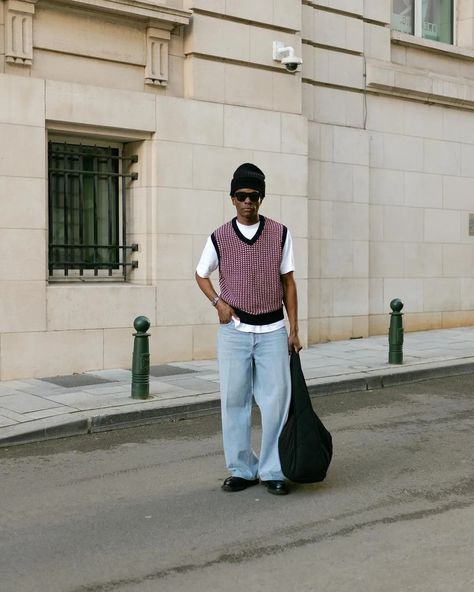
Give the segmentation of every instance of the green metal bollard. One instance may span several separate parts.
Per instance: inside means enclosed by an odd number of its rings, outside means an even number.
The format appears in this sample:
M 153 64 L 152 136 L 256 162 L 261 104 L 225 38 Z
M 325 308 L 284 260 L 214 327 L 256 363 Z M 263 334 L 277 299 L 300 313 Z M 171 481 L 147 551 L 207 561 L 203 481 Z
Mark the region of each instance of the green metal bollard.
M 149 333 L 147 333 L 150 326 L 150 322 L 148 318 L 144 316 L 139 316 L 134 321 L 134 327 L 137 331 L 134 335 L 132 370 L 131 397 L 135 399 L 146 399 L 149 395 L 149 377 L 150 365 L 149 342 Z
M 390 306 L 392 310 L 389 331 L 389 356 L 388 360 L 389 364 L 403 364 L 403 344 L 404 338 L 403 319 L 402 321 L 403 313 L 400 313 L 404 306 L 400 299 L 395 299 L 390 302 Z

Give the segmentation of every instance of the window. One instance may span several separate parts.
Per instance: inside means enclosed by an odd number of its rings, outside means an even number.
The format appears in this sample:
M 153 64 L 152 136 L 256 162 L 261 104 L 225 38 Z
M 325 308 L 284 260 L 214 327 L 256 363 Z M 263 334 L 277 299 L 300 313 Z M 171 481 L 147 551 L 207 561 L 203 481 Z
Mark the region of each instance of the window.
M 137 173 L 124 174 L 123 170 L 133 162 L 137 162 L 137 157 L 122 157 L 120 146 L 103 146 L 51 141 L 48 146 L 48 167 L 49 179 L 48 196 L 49 252 L 48 262 L 50 279 L 126 279 L 128 270 L 138 264 L 129 260 L 131 251 L 137 250 L 137 245 L 126 245 L 126 191 L 128 181 L 137 179 Z
M 454 41 L 453 37 L 454 25 L 454 0 L 393 0 L 392 9 L 392 28 L 399 31 L 432 40 L 452 44 Z

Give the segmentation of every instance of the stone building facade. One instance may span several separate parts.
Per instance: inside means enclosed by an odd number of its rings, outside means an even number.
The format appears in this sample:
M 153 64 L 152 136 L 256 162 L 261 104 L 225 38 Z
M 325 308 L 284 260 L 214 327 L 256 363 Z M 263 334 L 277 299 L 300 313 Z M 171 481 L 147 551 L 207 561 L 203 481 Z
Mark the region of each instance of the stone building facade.
M 143 313 L 151 319 L 151 350 L 153 363 L 213 357 L 217 315 L 195 286 L 193 271 L 208 233 L 233 215 L 228 191 L 231 173 L 241 162 L 252 161 L 267 174 L 267 194 L 261 212 L 286 223 L 294 236 L 302 336 L 306 344 L 386 332 L 389 300 L 399 296 L 405 303 L 407 330 L 468 325 L 474 317 L 474 2 L 463 0 L 222 0 L 0 0 L 0 365 L 0 380 L 129 366 L 133 317 Z M 274 40 L 293 47 L 303 59 L 302 71 L 291 73 L 271 55 Z

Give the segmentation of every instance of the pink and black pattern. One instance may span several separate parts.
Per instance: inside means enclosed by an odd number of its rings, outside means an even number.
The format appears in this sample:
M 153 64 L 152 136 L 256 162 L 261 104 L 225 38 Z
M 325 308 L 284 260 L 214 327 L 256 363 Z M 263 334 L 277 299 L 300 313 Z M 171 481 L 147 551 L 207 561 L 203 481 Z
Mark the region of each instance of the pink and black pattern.
M 287 232 L 286 226 L 260 215 L 260 226 L 252 239 L 247 239 L 239 230 L 235 218 L 217 229 L 211 236 L 219 261 L 221 298 L 234 308 L 242 322 L 254 325 L 264 325 L 283 319 L 283 290 L 280 274 L 283 247 Z

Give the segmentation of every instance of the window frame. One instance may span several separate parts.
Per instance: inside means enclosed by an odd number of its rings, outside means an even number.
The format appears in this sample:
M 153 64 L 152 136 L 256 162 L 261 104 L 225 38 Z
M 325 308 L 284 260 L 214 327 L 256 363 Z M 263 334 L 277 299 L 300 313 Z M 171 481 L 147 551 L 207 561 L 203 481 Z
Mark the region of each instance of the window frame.
M 137 157 L 124 156 L 124 144 L 115 140 L 108 140 L 82 135 L 60 135 L 56 133 L 50 133 L 47 138 L 47 177 L 48 183 L 47 196 L 48 243 L 47 262 L 48 282 L 53 283 L 76 282 L 123 282 L 129 280 L 130 270 L 138 267 L 138 261 L 130 261 L 130 252 L 138 250 L 138 244 L 126 245 L 127 230 L 126 215 L 126 202 L 128 191 L 126 185 L 126 178 L 133 180 L 138 179 L 138 174 L 125 172 L 127 160 L 131 164 L 138 161 Z M 117 246 L 119 254 L 117 265 L 106 264 L 91 264 L 87 266 L 82 261 L 71 266 L 66 264 L 62 267 L 52 268 L 50 258 L 52 237 L 50 231 L 51 219 L 51 189 L 50 184 L 51 174 L 49 156 L 49 143 L 82 146 L 89 148 L 110 148 L 118 151 L 118 176 L 116 193 L 117 205 Z M 92 250 L 95 245 L 91 245 Z
M 407 33 L 398 29 L 394 29 L 391 25 L 392 30 L 393 30 L 419 38 L 438 43 L 443 43 L 446 45 L 457 45 L 457 31 L 458 9 L 458 0 L 452 0 L 452 42 L 450 42 L 435 40 L 423 36 L 423 29 L 422 6 L 423 0 L 413 0 L 414 13 L 413 14 L 413 33 Z M 393 18 L 393 0 L 392 0 L 391 11 L 391 18 Z

